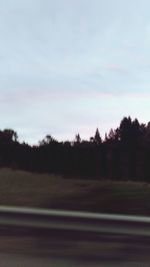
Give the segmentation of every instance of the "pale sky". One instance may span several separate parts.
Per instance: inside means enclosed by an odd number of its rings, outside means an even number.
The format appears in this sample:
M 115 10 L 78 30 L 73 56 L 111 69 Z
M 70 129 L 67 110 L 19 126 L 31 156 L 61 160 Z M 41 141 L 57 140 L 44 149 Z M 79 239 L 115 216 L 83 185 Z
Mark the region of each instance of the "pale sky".
M 25 141 L 31 144 L 36 143 L 49 133 L 59 140 L 73 140 L 78 131 L 83 139 L 88 139 L 93 136 L 97 127 L 98 127 L 102 136 L 112 128 L 119 126 L 120 120 L 125 116 L 137 117 L 140 122 L 147 123 L 150 119 L 150 0 L 145 0 L 26 0 L 0 0 L 0 129 L 11 128 L 17 131 L 20 141 Z

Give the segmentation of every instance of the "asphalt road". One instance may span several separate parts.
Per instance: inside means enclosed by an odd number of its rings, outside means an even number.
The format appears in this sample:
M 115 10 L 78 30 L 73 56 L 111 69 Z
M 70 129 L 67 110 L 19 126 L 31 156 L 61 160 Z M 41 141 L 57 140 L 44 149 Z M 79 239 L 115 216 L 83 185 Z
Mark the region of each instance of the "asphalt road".
M 81 232 L 80 234 L 73 231 L 65 232 L 58 231 L 18 228 L 4 227 L 0 229 L 0 266 L 5 267 L 27 267 L 45 267 L 49 266 L 56 267 L 93 267 L 122 266 L 145 267 L 150 266 L 150 238 L 124 235 L 111 235 L 91 233 L 86 232 L 86 233 Z
M 103 214 L 72 212 L 62 211 L 15 208 L 7 207 L 0 207 L 0 266 L 31 267 L 43 267 L 47 266 L 58 267 L 85 267 L 91 267 L 124 266 L 143 267 L 150 266 L 150 217 L 127 216 Z
M 150 266 L 149 263 L 137 262 L 132 262 L 134 261 L 121 263 L 114 262 L 110 263 L 111 262 L 105 263 L 99 263 L 95 264 L 79 262 L 71 261 L 67 260 L 51 259 L 53 258 L 45 259 L 41 259 L 33 257 L 25 257 L 18 255 L 4 254 L 0 254 L 0 262 L 1 266 L 6 267 L 31 267 L 29 266 L 36 267 L 78 267 L 110 267 L 108 266 L 117 267 L 148 267 Z

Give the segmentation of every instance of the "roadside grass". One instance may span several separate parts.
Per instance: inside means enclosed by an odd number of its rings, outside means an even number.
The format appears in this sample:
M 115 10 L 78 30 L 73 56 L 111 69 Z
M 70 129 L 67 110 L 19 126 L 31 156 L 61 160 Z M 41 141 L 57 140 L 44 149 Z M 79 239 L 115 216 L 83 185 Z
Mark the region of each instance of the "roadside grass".
M 74 210 L 111 213 L 145 215 L 150 215 L 150 184 L 137 182 L 100 181 L 94 180 L 85 180 L 72 178 L 70 179 L 54 175 L 30 173 L 23 171 L 7 169 L 0 169 L 0 205 L 36 207 Z

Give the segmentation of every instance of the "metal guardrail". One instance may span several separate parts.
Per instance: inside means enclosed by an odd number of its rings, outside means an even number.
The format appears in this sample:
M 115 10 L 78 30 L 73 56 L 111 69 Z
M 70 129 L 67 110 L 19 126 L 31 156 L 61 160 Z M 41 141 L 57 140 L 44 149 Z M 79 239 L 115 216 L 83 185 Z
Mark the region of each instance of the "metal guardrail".
M 150 236 L 150 217 L 140 216 L 115 215 L 111 214 L 100 214 L 96 213 L 84 212 L 56 210 L 40 209 L 32 208 L 16 207 L 12 207 L 0 206 L 0 225 L 11 226 L 19 226 L 35 228 L 50 229 L 72 231 L 93 232 L 97 233 L 118 234 L 132 235 L 145 236 Z

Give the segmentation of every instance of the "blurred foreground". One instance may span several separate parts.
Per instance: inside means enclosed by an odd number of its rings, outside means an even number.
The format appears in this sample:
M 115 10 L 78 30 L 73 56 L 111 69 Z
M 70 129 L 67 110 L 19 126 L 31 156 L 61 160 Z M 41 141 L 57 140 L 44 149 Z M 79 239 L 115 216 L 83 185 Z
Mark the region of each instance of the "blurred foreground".
M 73 267 L 80 266 L 84 267 L 113 266 L 149 266 L 150 262 L 150 257 L 149 253 L 150 249 L 150 240 L 146 238 L 124 235 L 112 235 L 83 232 L 77 233 L 72 231 L 44 230 L 19 228 L 1 227 L 0 230 L 0 262 L 2 267 L 9 266 L 20 266 L 24 267 L 29 266 L 45 267 L 49 266 L 58 267 Z
M 13 227 L 4 227 L 0 226 L 0 266 L 7 267 L 19 266 L 26 267 L 34 266 L 41 267 L 49 266 L 56 267 L 74 267 L 79 266 L 83 267 L 114 266 L 132 266 L 141 267 L 150 266 L 150 238 L 131 235 L 95 233 L 81 232 L 76 233 L 75 231 L 43 230 Z M 150 185 L 146 183 L 121 182 L 86 180 L 86 181 L 74 178 L 68 179 L 59 176 L 22 172 L 24 171 L 13 171 L 9 169 L 0 169 L 0 205 L 12 206 L 18 206 L 63 209 L 124 214 L 150 215 Z

